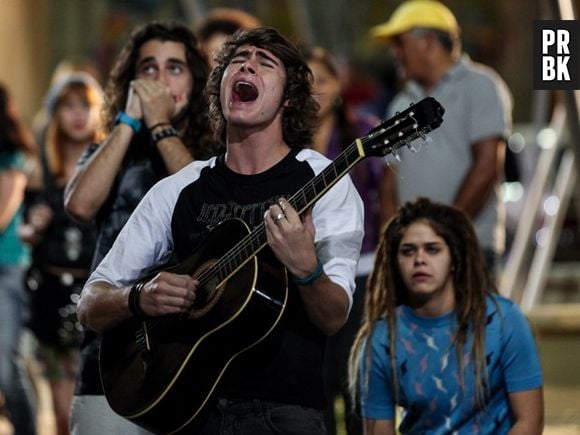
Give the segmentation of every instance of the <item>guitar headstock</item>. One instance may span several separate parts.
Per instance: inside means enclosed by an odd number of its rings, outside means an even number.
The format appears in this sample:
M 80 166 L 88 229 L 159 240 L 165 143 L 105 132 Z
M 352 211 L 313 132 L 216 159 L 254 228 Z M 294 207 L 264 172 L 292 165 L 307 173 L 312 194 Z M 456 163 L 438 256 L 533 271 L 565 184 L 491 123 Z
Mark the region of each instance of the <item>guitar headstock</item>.
M 419 137 L 423 137 L 429 132 L 439 127 L 443 121 L 443 115 L 445 111 L 439 102 L 432 97 L 427 97 L 391 118 L 383 122 L 372 130 L 365 136 L 360 139 L 366 156 L 383 156 L 394 152 L 402 146 L 407 144 Z

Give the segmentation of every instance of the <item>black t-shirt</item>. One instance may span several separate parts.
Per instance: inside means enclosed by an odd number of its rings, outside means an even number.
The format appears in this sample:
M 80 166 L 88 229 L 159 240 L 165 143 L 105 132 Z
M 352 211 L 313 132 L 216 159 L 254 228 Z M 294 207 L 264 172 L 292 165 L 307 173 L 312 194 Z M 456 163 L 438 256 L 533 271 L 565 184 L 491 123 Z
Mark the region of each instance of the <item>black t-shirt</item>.
M 258 399 L 286 403 L 294 403 L 323 409 L 325 403 L 321 374 L 321 368 L 325 338 L 321 331 L 311 323 L 306 314 L 297 290 L 290 281 L 287 306 L 279 325 L 267 339 L 234 359 L 218 387 L 217 395 L 233 399 Z M 188 257 L 193 249 L 212 227 L 230 218 L 240 218 L 252 229 L 263 222 L 265 211 L 281 197 L 288 198 L 316 175 L 309 163 L 295 159 L 299 149 L 294 149 L 282 161 L 265 172 L 254 175 L 241 175 L 233 172 L 225 165 L 223 156 L 218 158 L 215 166 L 202 169 L 199 178 L 182 190 L 175 205 L 171 225 L 174 253 L 179 261 Z
M 54 266 L 89 271 L 96 243 L 96 230 L 92 224 L 84 224 L 76 221 L 66 213 L 64 206 L 64 194 L 65 186 L 59 184 L 50 170 L 44 148 L 40 156 L 43 184 L 43 189 L 39 191 L 28 191 L 25 205 L 29 208 L 37 204 L 43 204 L 49 207 L 52 212 L 52 217 L 48 226 L 42 234 L 39 241 L 34 245 L 32 256 L 33 266 L 41 269 L 46 266 Z
M 64 210 L 64 188 L 53 185 L 36 195 L 35 201 L 49 206 L 53 214 L 52 220 L 33 250 L 33 264 L 41 268 L 48 265 L 65 268 L 84 269 L 88 272 L 94 252 L 96 231 L 93 225 L 76 222 Z

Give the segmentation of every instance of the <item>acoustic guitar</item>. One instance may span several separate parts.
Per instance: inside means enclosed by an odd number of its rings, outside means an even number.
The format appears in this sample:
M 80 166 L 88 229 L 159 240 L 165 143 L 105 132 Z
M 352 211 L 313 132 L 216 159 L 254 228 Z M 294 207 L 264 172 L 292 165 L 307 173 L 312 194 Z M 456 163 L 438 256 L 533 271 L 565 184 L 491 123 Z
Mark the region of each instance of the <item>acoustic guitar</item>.
M 217 225 L 194 253 L 182 263 L 165 270 L 193 275 L 199 282 L 196 301 L 188 315 L 171 315 L 146 319 L 133 318 L 122 322 L 104 333 L 100 350 L 100 372 L 106 398 L 115 412 L 154 433 L 193 433 L 227 368 L 237 356 L 261 342 L 274 330 L 282 317 L 288 298 L 288 283 L 286 270 L 266 247 L 266 231 L 263 223 L 250 230 L 242 220 L 232 219 Z M 365 136 L 354 141 L 330 164 L 289 199 L 290 203 L 301 215 L 307 210 L 356 164 L 369 156 L 397 155 L 397 149 L 423 137 L 442 123 L 443 108 L 435 99 L 428 97 L 373 129 Z M 138 282 L 143 283 L 149 281 L 149 275 Z

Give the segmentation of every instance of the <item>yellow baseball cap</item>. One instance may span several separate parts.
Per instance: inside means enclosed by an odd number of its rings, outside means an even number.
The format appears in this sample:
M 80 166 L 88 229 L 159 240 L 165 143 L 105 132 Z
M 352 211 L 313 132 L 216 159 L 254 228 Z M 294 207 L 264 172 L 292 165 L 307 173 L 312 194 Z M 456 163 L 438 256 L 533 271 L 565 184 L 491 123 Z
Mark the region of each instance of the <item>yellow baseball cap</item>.
M 444 5 L 438 1 L 430 0 L 409 0 L 400 5 L 392 14 L 388 21 L 374 27 L 370 31 L 372 36 L 377 39 L 385 42 L 394 36 L 408 31 L 415 27 L 427 28 L 431 28 L 447 32 L 454 36 L 459 35 L 459 26 L 455 17 L 451 11 Z

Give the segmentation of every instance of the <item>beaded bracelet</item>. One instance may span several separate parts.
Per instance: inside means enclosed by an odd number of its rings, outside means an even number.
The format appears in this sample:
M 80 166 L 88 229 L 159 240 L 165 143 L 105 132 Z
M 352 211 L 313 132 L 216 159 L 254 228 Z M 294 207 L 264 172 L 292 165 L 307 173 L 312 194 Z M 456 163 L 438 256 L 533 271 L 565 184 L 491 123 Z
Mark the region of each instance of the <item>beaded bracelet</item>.
M 293 277 L 293 281 L 295 284 L 303 286 L 312 284 L 315 280 L 319 278 L 322 274 L 324 272 L 322 262 L 317 257 L 317 265 L 314 271 L 308 275 L 302 278 Z
M 147 316 L 145 312 L 141 308 L 139 304 L 140 293 L 142 288 L 144 284 L 139 282 L 134 284 L 131 289 L 128 296 L 128 305 L 129 309 L 134 316 L 139 319 L 145 319 Z
M 152 134 L 152 139 L 155 144 L 161 140 L 170 137 L 179 136 L 179 134 L 175 128 L 173 127 L 169 127 L 161 130 L 157 132 Z
M 169 126 L 173 125 L 169 122 L 160 122 L 155 124 L 150 127 L 148 127 L 148 130 L 151 132 L 156 128 L 158 127 L 167 125 Z

